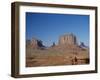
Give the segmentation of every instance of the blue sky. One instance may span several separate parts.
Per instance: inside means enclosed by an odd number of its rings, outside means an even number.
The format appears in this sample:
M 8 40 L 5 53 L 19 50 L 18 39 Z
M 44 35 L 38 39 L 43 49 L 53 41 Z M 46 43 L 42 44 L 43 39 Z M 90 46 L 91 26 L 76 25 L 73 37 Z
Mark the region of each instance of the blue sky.
M 49 46 L 53 44 L 51 43 L 55 42 L 57 45 L 59 37 L 59 36 L 64 34 L 71 33 L 75 34 L 77 36 L 78 40 L 85 43 L 85 45 L 87 45 L 88 47 L 89 43 L 89 15 L 81 15 L 65 14 L 58 14 L 42 13 L 36 13 L 26 12 L 26 39 L 32 39 L 32 37 L 34 37 L 38 39 L 42 40 L 44 45 Z

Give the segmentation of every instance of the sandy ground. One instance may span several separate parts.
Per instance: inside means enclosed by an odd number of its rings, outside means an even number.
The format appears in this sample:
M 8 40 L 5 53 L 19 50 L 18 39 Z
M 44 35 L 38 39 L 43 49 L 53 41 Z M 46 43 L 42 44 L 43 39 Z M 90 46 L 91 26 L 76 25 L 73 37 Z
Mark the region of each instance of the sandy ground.
M 26 67 L 30 67 L 41 66 L 52 66 L 67 65 L 78 65 L 89 64 L 89 53 L 88 49 L 82 49 L 76 46 L 54 46 L 56 47 L 52 47 L 47 49 L 33 49 L 27 48 L 26 51 Z

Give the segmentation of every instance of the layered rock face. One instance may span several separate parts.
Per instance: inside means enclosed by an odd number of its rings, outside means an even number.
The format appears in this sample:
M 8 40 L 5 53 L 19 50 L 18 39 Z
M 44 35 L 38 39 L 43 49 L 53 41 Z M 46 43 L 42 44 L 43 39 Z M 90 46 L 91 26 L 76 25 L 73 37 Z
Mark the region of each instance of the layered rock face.
M 66 34 L 61 36 L 60 35 L 59 41 L 59 45 L 64 45 L 62 44 L 71 45 L 77 45 L 77 40 L 75 35 L 71 34 Z
M 34 49 L 35 48 L 41 48 L 45 46 L 42 44 L 42 41 L 35 38 L 32 38 L 32 40 L 27 40 L 26 44 L 28 48 L 29 47 L 30 47 Z
M 53 41 L 53 43 L 50 47 L 46 47 L 43 45 L 41 40 L 34 38 L 30 40 L 27 40 L 26 45 L 27 46 L 26 49 L 26 67 L 44 66 L 48 66 L 63 65 L 76 65 L 85 64 L 89 64 L 89 48 L 85 46 L 86 45 L 82 42 L 79 46 L 77 39 L 75 35 L 71 34 L 66 34 L 59 37 L 58 45 L 57 43 L 56 45 Z

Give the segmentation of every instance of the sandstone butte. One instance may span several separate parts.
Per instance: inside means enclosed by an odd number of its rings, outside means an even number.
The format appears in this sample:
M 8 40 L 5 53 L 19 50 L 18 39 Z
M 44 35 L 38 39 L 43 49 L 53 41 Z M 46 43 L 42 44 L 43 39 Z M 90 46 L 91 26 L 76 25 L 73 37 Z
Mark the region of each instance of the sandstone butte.
M 64 34 L 66 35 L 62 35 L 59 37 L 58 44 L 53 43 L 50 47 L 44 47 L 46 46 L 42 44 L 42 41 L 35 38 L 32 38 L 32 40 L 27 40 L 26 43 L 26 67 L 44 66 L 54 66 L 59 65 L 57 66 L 62 65 L 80 65 L 89 64 L 89 48 L 83 44 L 82 42 L 79 46 L 77 38 L 74 34 Z

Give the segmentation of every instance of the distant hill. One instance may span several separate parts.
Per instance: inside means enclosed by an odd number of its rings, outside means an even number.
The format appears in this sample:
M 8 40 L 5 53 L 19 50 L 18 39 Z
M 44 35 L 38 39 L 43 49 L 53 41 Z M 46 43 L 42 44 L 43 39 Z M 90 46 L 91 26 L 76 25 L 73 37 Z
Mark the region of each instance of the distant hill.
M 82 41 L 81 44 L 79 46 L 84 49 L 88 49 L 88 45 L 87 47 Z
M 41 40 L 34 38 L 31 39 L 33 40 L 26 40 L 26 47 L 27 47 L 35 49 L 37 48 L 38 50 L 40 48 L 41 49 L 46 47 L 43 45 Z

